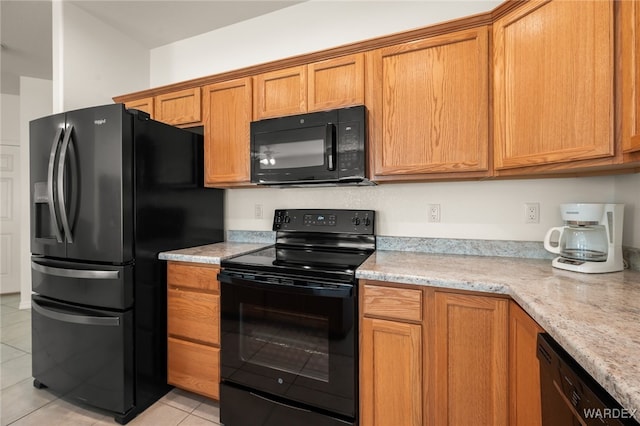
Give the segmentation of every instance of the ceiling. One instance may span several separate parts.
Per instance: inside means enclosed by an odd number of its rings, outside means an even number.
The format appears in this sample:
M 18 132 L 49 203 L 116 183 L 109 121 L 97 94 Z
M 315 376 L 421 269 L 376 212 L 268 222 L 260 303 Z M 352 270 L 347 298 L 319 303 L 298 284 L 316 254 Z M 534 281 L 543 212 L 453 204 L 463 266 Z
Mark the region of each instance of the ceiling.
M 301 2 L 306 0 L 253 0 L 228 1 L 216 0 L 179 1 L 175 0 L 61 0 L 74 5 L 128 36 L 149 49 L 157 47 L 269 13 Z M 52 79 L 52 10 L 51 1 L 13 0 L 0 0 L 1 29 L 0 39 L 2 46 L 0 63 L 2 74 L 0 82 L 0 92 L 19 95 L 19 76 L 25 76 L 46 79 Z

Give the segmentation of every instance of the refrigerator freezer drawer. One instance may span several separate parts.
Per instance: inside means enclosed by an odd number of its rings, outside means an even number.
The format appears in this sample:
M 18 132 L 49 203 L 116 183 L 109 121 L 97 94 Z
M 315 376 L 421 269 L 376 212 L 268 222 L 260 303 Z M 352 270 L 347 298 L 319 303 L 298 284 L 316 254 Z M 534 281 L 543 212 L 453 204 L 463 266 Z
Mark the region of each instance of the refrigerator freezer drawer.
M 69 398 L 76 399 L 91 405 L 118 413 L 125 413 L 134 406 L 133 385 L 134 352 L 133 347 L 133 314 L 131 310 L 124 312 L 113 312 L 87 309 L 53 301 L 34 295 L 32 302 L 32 376 L 40 383 Z
M 119 266 L 101 265 L 55 260 L 39 257 L 32 257 L 32 287 L 34 292 L 43 296 L 67 302 L 109 309 L 127 309 L 133 305 L 133 297 L 134 269 L 133 265 Z

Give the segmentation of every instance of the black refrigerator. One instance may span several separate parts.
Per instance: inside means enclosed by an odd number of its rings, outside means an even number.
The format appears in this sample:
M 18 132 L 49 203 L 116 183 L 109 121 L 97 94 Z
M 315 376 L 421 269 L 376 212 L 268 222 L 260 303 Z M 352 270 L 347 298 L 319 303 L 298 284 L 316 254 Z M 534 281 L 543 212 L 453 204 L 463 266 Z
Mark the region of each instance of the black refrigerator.
M 167 385 L 166 282 L 166 263 L 157 259 L 158 252 L 223 241 L 223 191 L 203 187 L 203 141 L 201 135 L 151 120 L 146 113 L 125 109 L 122 104 L 112 104 L 53 115 L 30 122 L 30 166 L 32 301 L 32 369 L 35 387 L 48 387 L 57 394 L 112 414 L 117 422 L 125 424 L 172 388 Z

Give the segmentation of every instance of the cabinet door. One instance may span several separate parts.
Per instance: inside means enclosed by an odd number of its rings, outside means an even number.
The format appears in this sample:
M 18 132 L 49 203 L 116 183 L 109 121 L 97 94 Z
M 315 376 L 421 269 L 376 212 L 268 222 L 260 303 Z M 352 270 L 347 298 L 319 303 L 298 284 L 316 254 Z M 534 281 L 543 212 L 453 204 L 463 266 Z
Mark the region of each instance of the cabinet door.
M 575 167 L 578 160 L 610 158 L 614 155 L 613 110 L 613 1 L 574 1 L 530 1 L 493 24 L 494 58 L 494 153 L 495 169 L 501 170 L 531 166 L 556 164 L 556 169 Z
M 252 82 L 251 77 L 225 82 L 208 85 L 203 88 L 204 95 L 205 171 L 205 186 L 232 186 L 250 183 L 250 123 L 252 119 Z
M 272 117 L 300 114 L 307 111 L 307 70 L 306 66 L 293 67 L 262 74 L 255 76 L 254 109 L 254 116 L 256 120 Z
M 384 426 L 391 425 L 418 426 L 422 425 L 422 326 L 414 324 L 367 318 L 363 318 L 361 334 L 361 363 L 360 380 L 361 426 Z
M 127 102 L 125 104 L 126 109 L 136 109 L 148 113 L 154 119 L 154 101 L 153 97 L 147 97 L 149 98 L 144 98 L 133 101 Z
M 509 317 L 509 352 L 510 426 L 538 426 L 542 425 L 539 365 L 537 357 L 537 334 L 545 331 L 516 303 L 511 301 Z
M 183 90 L 156 96 L 154 105 L 155 119 L 171 125 L 185 125 L 190 124 L 194 125 L 201 122 L 201 92 L 199 87 L 196 88 Z
M 168 375 L 167 380 L 169 384 L 215 399 L 219 399 L 219 384 L 220 380 L 219 353 L 219 348 L 212 347 L 169 337 L 168 342 Z
M 356 54 L 314 63 L 308 65 L 308 112 L 326 110 L 347 106 L 364 104 L 364 54 Z
M 507 360 L 508 300 L 492 297 L 436 292 L 434 297 L 435 309 L 435 318 L 433 331 L 435 340 L 434 360 L 433 364 L 435 425 L 453 425 L 476 424 L 500 426 L 508 424 L 507 381 L 508 365 Z
M 620 67 L 622 74 L 622 130 L 623 152 L 626 154 L 640 151 L 640 2 L 636 1 L 619 1 L 620 12 L 621 46 L 621 60 Z
M 488 172 L 488 27 L 474 29 L 384 48 L 369 53 L 367 82 L 370 92 L 368 99 L 374 175 L 375 180 L 438 178 L 443 174 L 475 172 L 474 176 L 486 176 Z

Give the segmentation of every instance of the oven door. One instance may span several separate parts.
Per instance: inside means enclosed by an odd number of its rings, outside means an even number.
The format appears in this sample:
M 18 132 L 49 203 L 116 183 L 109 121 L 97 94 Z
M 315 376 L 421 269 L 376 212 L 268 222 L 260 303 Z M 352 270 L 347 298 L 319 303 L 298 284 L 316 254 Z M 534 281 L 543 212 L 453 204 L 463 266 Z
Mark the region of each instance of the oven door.
M 337 145 L 335 124 L 329 123 L 323 123 L 316 125 L 300 128 L 277 129 L 261 131 L 256 128 L 252 128 L 251 144 L 252 160 L 251 179 L 253 183 L 266 184 L 273 184 L 336 181 L 339 175 L 336 165 L 336 158 Z M 262 124 L 258 122 L 253 124 Z
M 285 399 L 353 418 L 356 414 L 357 388 L 357 320 L 355 286 L 351 284 L 285 280 L 259 274 L 251 275 L 223 270 L 219 276 L 221 284 L 221 376 L 223 382 L 236 384 Z

